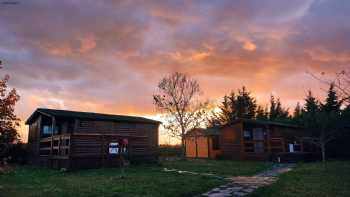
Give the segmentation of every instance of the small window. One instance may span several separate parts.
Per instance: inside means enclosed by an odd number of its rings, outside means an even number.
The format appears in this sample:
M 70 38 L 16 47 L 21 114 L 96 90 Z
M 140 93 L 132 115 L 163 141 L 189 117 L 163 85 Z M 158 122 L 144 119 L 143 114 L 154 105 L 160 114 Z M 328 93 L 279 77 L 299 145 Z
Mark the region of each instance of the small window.
M 253 131 L 253 139 L 256 140 L 264 140 L 264 133 L 262 128 L 254 128 Z
M 45 125 L 43 127 L 43 135 L 51 135 L 52 131 L 51 126 Z
M 219 136 L 213 136 L 212 139 L 212 146 L 213 150 L 219 150 L 220 148 L 220 143 Z
M 51 135 L 52 131 L 52 126 L 47 125 L 43 125 L 43 135 Z M 55 129 L 54 134 L 58 134 L 58 127 L 55 127 Z
M 244 130 L 244 140 L 252 140 L 252 132 L 247 130 Z

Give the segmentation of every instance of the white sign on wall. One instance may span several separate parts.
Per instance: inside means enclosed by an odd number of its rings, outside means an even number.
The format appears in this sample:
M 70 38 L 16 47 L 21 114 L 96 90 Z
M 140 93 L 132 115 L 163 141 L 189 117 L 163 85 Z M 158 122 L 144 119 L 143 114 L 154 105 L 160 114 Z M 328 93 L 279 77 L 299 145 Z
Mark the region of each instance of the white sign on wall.
M 289 144 L 289 152 L 294 152 L 294 144 Z
M 109 154 L 118 154 L 119 152 L 119 143 L 115 143 L 111 142 L 113 143 L 109 143 Z

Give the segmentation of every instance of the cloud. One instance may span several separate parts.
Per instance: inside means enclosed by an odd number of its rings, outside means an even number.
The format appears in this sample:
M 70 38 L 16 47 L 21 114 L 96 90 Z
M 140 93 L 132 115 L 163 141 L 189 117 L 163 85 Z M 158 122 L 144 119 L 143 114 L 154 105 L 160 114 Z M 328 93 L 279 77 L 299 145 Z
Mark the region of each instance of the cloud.
M 14 7 L 0 5 L 0 57 L 5 65 L 1 72 L 11 74 L 10 85 L 20 90 L 21 98 L 17 110 L 22 119 L 26 119 L 36 107 L 48 107 L 123 114 L 153 115 L 157 113 L 152 104 L 152 95 L 160 78 L 166 74 L 176 71 L 184 72 L 199 80 L 204 93 L 203 97 L 211 99 L 219 99 L 225 94 L 244 85 L 254 93 L 262 103 L 266 102 L 272 92 L 278 94 L 286 105 L 290 105 L 303 98 L 305 90 L 312 88 L 322 95 L 322 89 L 308 77 L 307 72 L 320 73 L 320 72 L 333 73 L 350 65 L 350 24 L 348 23 L 350 3 L 343 1 L 298 0 L 288 1 L 269 0 L 261 4 L 259 0 L 253 1 L 207 0 L 199 2 L 193 1 L 115 1 L 111 2 L 81 1 L 68 1 L 52 2 L 39 0 L 35 1 L 22 1 Z

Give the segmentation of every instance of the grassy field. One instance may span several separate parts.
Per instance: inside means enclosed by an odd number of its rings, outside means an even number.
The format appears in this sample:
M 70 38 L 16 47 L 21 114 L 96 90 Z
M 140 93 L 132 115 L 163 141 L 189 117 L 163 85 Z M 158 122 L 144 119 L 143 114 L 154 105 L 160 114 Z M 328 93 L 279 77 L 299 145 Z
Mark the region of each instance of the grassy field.
M 165 162 L 164 161 L 164 165 L 168 168 L 172 168 L 190 171 L 204 173 L 212 173 L 221 176 L 250 176 L 262 171 L 272 166 L 272 163 L 265 162 L 249 161 L 241 161 L 219 160 L 191 160 L 189 161 Z
M 126 178 L 120 179 L 121 173 L 120 169 L 107 169 L 85 170 L 74 172 L 61 172 L 53 170 L 28 167 L 18 167 L 13 171 L 7 174 L 0 175 L 0 196 L 9 196 L 14 197 L 19 196 L 23 197 L 32 196 L 97 196 L 159 196 L 192 196 L 206 191 L 213 187 L 224 183 L 222 180 L 201 176 L 186 175 L 169 172 L 162 172 L 162 168 L 175 168 L 181 170 L 189 170 L 199 172 L 213 172 L 221 175 L 225 174 L 230 175 L 251 175 L 270 166 L 269 164 L 258 162 L 217 161 L 194 160 L 196 161 L 184 161 L 166 162 L 159 166 L 153 165 L 131 166 L 125 172 Z
M 294 196 L 303 197 L 346 197 L 350 196 L 350 161 L 329 161 L 325 166 L 321 163 L 311 163 L 299 164 L 296 169 L 288 173 L 284 174 L 280 176 L 280 180 L 275 184 L 264 188 L 258 189 L 255 193 L 250 196 L 255 197 L 268 197 L 272 196 L 287 197 L 296 197 Z

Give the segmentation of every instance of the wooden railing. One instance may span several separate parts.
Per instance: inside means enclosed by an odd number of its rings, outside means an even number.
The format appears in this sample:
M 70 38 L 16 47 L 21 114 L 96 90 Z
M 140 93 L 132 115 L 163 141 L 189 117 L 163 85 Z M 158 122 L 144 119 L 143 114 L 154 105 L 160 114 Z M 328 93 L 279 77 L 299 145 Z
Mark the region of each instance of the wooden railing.
M 244 140 L 243 144 L 243 148 L 244 152 L 250 153 L 249 152 L 253 153 L 280 152 L 285 152 L 284 142 L 282 138 L 272 138 L 269 140 Z
M 61 156 L 66 157 L 69 155 L 70 147 L 70 134 L 64 134 L 60 135 L 55 135 L 51 137 L 48 137 L 40 139 L 40 145 L 39 149 L 40 151 L 40 156 Z

